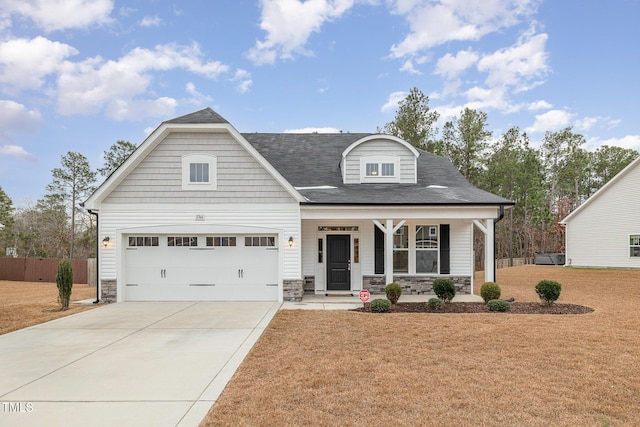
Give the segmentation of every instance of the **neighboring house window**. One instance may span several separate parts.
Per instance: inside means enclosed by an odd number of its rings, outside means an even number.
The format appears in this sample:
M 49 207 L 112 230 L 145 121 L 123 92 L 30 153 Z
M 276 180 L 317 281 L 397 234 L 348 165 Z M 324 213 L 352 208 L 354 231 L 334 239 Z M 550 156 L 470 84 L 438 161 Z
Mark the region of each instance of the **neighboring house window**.
M 217 190 L 217 157 L 213 155 L 197 153 L 199 154 L 189 154 L 182 157 L 182 189 L 195 191 L 200 190 Z
M 363 156 L 361 159 L 361 182 L 399 182 L 400 178 L 398 173 L 398 158 L 391 156 Z
M 170 247 L 198 247 L 198 238 L 194 236 L 169 236 L 167 239 L 167 245 Z
M 214 246 L 215 247 L 236 247 L 236 236 L 207 236 L 206 239 L 206 246 L 210 247 Z
M 128 243 L 129 247 L 144 247 L 159 246 L 159 238 L 156 236 L 129 236 Z
M 400 227 L 394 234 L 393 239 L 393 265 L 394 273 L 408 273 L 409 262 L 409 249 L 408 230 L 408 226 L 405 225 Z
M 416 273 L 438 273 L 438 226 L 432 225 L 417 225 L 415 234 L 416 240 L 416 249 L 415 253 L 416 265 Z
M 630 257 L 640 257 L 640 234 L 636 234 L 634 235 L 630 235 L 629 238 Z

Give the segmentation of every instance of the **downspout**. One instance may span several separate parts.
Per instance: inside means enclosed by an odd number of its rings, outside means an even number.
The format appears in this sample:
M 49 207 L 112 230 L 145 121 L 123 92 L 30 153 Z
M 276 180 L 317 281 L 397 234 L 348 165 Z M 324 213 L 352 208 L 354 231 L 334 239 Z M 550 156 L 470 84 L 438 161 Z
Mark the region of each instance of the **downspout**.
M 99 223 L 98 212 L 88 209 L 88 213 L 95 216 L 96 220 L 96 300 L 92 303 L 97 304 L 100 302 L 99 295 L 100 284 L 99 283 L 99 249 L 100 251 L 99 242 Z
M 498 282 L 497 281 L 497 276 L 496 249 L 496 224 L 504 218 L 504 205 L 500 205 L 499 208 L 499 214 L 498 218 L 494 219 L 493 241 L 494 259 L 493 271 L 493 275 L 494 281 Z

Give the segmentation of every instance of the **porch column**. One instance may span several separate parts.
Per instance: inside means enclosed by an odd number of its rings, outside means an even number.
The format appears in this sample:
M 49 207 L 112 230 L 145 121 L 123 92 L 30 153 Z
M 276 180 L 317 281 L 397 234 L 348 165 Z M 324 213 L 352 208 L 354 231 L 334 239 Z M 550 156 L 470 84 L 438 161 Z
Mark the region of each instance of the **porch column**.
M 485 282 L 495 282 L 495 267 L 494 226 L 494 222 L 491 218 L 484 221 L 474 220 L 473 223 L 484 233 L 485 251 L 485 264 L 484 268 L 485 278 Z
M 393 283 L 393 232 L 394 234 L 393 226 L 393 219 L 386 219 L 385 244 L 385 266 L 386 284 Z
M 485 282 L 495 282 L 495 250 L 494 243 L 495 245 L 494 232 L 494 221 L 489 218 L 486 222 L 485 245 Z
M 373 220 L 374 224 L 382 231 L 385 233 L 385 279 L 387 284 L 393 282 L 393 236 L 396 231 L 405 224 L 406 220 L 401 220 L 394 228 L 393 223 L 393 219 L 387 219 L 385 225 L 382 225 L 378 220 Z

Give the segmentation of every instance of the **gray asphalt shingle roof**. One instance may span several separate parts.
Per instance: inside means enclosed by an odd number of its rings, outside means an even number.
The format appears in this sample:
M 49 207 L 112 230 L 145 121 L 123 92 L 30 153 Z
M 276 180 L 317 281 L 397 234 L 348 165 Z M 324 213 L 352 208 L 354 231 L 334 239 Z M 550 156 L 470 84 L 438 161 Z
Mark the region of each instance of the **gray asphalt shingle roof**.
M 511 201 L 472 186 L 452 164 L 449 160 L 421 150 L 417 160 L 418 174 L 417 184 L 343 184 L 340 166 L 343 151 L 354 142 L 371 134 L 367 133 L 311 134 L 301 134 L 243 133 L 244 138 L 254 146 L 267 161 L 312 204 L 351 204 L 374 205 L 386 204 L 419 205 L 513 205 Z M 336 188 L 326 189 L 307 189 L 303 187 L 318 187 L 329 186 Z
M 356 184 L 343 184 L 340 166 L 343 151 L 354 142 L 372 134 L 368 133 L 339 133 L 335 134 L 317 133 L 304 134 L 286 133 L 242 133 L 245 139 L 292 185 L 312 204 L 409 205 L 513 205 L 511 201 L 472 186 L 447 159 L 419 150 L 420 154 L 417 160 L 418 174 L 417 184 L 384 184 L 378 183 Z M 209 107 L 195 112 L 166 121 L 165 123 L 192 124 L 228 124 L 229 122 Z M 320 186 L 336 187 L 323 189 L 306 187 L 322 187 Z

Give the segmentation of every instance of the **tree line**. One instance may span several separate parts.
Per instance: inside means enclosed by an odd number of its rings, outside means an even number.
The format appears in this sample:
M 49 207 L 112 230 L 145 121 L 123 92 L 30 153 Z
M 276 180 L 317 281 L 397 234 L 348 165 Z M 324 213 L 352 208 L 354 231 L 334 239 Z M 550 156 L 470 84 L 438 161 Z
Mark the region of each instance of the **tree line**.
M 0 186 L 0 223 L 6 226 L 0 232 L 0 245 L 4 248 L 15 248 L 19 257 L 67 258 L 82 258 L 95 257 L 96 227 L 95 220 L 79 205 L 95 190 L 98 173 L 107 178 L 137 147 L 130 142 L 119 140 L 103 153 L 104 166 L 93 171 L 86 157 L 80 153 L 69 152 L 61 157 L 60 166 L 51 170 L 52 180 L 46 187 L 46 194 L 34 204 L 15 208 L 9 197 Z
M 496 225 L 496 257 L 501 258 L 532 258 L 536 252 L 564 252 L 564 229 L 559 222 L 620 171 L 640 155 L 636 150 L 604 145 L 593 151 L 586 151 L 586 139 L 570 127 L 557 131 L 547 131 L 535 149 L 526 133 L 516 126 L 497 136 L 489 130 L 488 116 L 485 112 L 466 108 L 455 118 L 445 122 L 441 132 L 435 127 L 440 115 L 429 107 L 429 98 L 416 88 L 412 88 L 407 96 L 400 102 L 394 120 L 377 131 L 395 135 L 422 149 L 447 158 L 475 186 L 515 202 L 514 207 L 507 210 L 505 218 Z M 483 254 L 476 252 L 476 260 L 483 260 Z
M 440 115 L 429 107 L 429 98 L 416 88 L 412 88 L 407 96 L 400 102 L 394 119 L 378 131 L 400 137 L 418 148 L 447 158 L 475 186 L 513 201 L 515 205 L 496 226 L 496 253 L 499 258 L 532 258 L 536 252 L 564 252 L 564 229 L 558 222 L 578 206 L 639 155 L 636 150 L 604 145 L 590 152 L 585 149 L 585 137 L 569 128 L 547 133 L 535 148 L 526 133 L 515 126 L 498 136 L 489 131 L 488 116 L 485 112 L 466 108 L 456 117 L 444 124 L 441 132 L 435 127 Z M 4 247 L 15 247 L 19 256 L 31 257 L 80 258 L 95 256 L 95 224 L 92 216 L 79 206 L 95 189 L 98 174 L 107 177 L 135 150 L 136 145 L 120 140 L 103 153 L 104 166 L 93 171 L 86 157 L 79 153 L 69 152 L 61 158 L 60 167 L 52 169 L 52 181 L 46 188 L 46 194 L 33 205 L 14 208 L 10 197 L 0 188 L 0 222 L 6 226 L 0 233 L 0 243 Z M 475 258 L 482 260 L 484 255 L 478 250 Z M 478 243 L 483 237 L 477 234 Z

